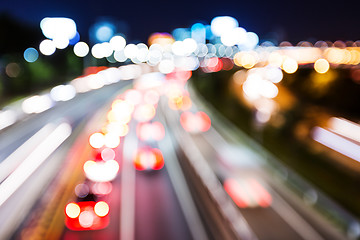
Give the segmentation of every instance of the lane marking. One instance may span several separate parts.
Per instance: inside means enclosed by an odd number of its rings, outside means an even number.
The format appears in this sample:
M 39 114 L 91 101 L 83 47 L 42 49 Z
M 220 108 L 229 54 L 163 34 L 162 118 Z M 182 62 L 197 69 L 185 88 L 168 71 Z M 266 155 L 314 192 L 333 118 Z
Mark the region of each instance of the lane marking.
M 203 225 L 197 209 L 187 185 L 185 177 L 181 171 L 180 172 L 181 167 L 178 159 L 175 153 L 175 149 L 172 143 L 172 139 L 169 135 L 169 130 L 167 125 L 165 122 L 163 115 L 162 116 L 162 121 L 165 128 L 166 133 L 164 139 L 158 143 L 160 148 L 163 149 L 164 155 L 167 155 L 167 159 L 165 166 L 169 174 L 170 179 L 173 186 L 178 199 L 179 199 L 179 203 L 182 210 L 193 239 L 199 240 L 204 239 L 208 239 L 206 232 Z
M 24 143 L 19 147 L 5 159 L 0 163 L 0 182 L 1 182 L 15 169 L 17 165 L 19 165 L 21 160 L 25 159 L 31 149 L 33 149 L 47 136 L 48 136 L 51 131 L 53 131 L 55 126 L 52 124 L 47 124 L 32 136 Z
M 201 180 L 211 193 L 215 201 L 217 202 L 224 217 L 228 219 L 233 228 L 237 234 L 239 236 L 244 239 L 249 239 L 253 240 L 258 239 L 249 227 L 246 221 L 237 209 L 237 207 L 230 198 L 226 197 L 227 195 L 221 184 L 217 178 L 206 160 L 199 149 L 197 148 L 195 143 L 191 136 L 180 129 L 182 128 L 174 123 L 179 121 L 176 117 L 174 112 L 173 114 L 167 114 L 166 116 L 168 121 L 173 123 L 175 127 L 172 130 L 177 138 L 180 148 L 182 148 L 189 161 L 201 179 Z M 166 108 L 166 103 L 162 101 L 162 109 Z
M 282 198 L 277 194 L 273 191 L 270 193 L 277 199 L 270 205 L 279 215 L 282 219 L 286 221 L 288 225 L 304 239 L 313 240 L 323 240 L 323 237 L 309 224 Z M 213 127 L 207 133 L 212 136 L 211 138 L 204 136 L 204 138 L 215 150 L 218 149 L 219 141 L 223 144 L 228 144 L 221 134 Z
M 324 238 L 309 224 L 283 199 L 277 194 L 273 191 L 272 192 L 273 197 L 276 197 L 276 200 L 274 200 L 271 206 L 287 223 L 294 230 L 304 239 L 311 240 L 323 240 Z
M 124 138 L 123 153 L 123 160 L 121 178 L 122 185 L 121 188 L 121 195 L 120 218 L 120 240 L 134 240 L 135 238 L 135 190 L 136 176 L 135 169 L 133 166 L 133 157 L 135 152 L 137 148 L 138 143 L 135 131 L 129 131 L 129 134 Z M 131 127 L 134 128 L 134 126 Z
M 62 123 L 35 148 L 33 152 L 28 155 L 28 156 L 16 169 L 0 186 L 0 207 L 13 195 L 19 188 L 38 168 L 70 135 L 72 130 L 70 125 L 66 123 Z

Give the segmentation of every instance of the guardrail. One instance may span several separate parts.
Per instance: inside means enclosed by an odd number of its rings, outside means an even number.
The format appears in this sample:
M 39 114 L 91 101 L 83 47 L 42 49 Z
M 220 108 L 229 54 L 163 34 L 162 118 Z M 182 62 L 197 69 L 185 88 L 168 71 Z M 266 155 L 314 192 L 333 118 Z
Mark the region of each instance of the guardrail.
M 227 119 L 220 114 L 215 108 L 206 103 L 199 94 L 195 94 L 195 90 L 190 85 L 188 89 L 192 97 L 193 101 L 203 109 L 207 109 L 208 115 L 214 120 L 213 125 L 220 133 L 225 135 L 234 142 L 240 141 L 235 136 L 246 140 L 248 147 L 254 150 L 254 152 L 261 152 L 265 167 L 270 175 L 276 179 L 285 186 L 301 200 L 303 204 L 312 208 L 324 218 L 328 222 L 341 231 L 343 235 L 350 239 L 360 239 L 360 220 L 347 211 L 331 199 L 324 193 L 288 167 L 281 163 L 279 159 L 268 151 L 257 142 L 243 132 Z M 216 128 L 216 123 L 220 125 L 221 122 L 221 128 Z
M 193 197 L 202 219 L 205 224 L 207 230 L 210 234 L 212 239 L 218 239 L 231 240 L 235 239 L 248 240 L 257 240 L 257 238 L 250 228 L 237 207 L 226 193 L 217 177 L 199 150 L 195 145 L 191 137 L 185 132 L 174 126 L 172 129 L 179 145 L 177 149 L 177 154 L 182 161 L 180 161 L 180 165 L 184 174 Z M 167 114 L 167 122 L 172 114 Z M 177 118 L 173 114 L 172 117 Z

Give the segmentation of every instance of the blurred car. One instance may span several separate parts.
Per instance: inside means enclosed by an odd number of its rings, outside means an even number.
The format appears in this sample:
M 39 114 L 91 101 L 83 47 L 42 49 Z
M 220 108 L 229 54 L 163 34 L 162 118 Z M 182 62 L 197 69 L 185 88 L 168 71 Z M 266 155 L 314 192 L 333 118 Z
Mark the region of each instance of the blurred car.
M 234 202 L 239 208 L 266 208 L 271 206 L 272 202 L 272 197 L 268 190 L 267 190 L 259 180 L 254 177 L 247 177 L 245 178 L 239 178 L 241 179 L 230 178 L 226 179 L 223 184 L 225 190 Z
M 82 198 L 78 198 L 77 201 L 68 203 L 65 208 L 65 224 L 68 229 L 76 231 L 95 230 L 106 228 L 109 224 L 110 221 L 109 216 L 110 209 L 109 204 L 102 200 L 98 202 L 96 194 L 89 194 Z
M 87 180 L 83 183 L 78 184 L 75 188 L 76 201 L 71 202 L 66 205 L 65 210 L 65 223 L 68 228 L 76 231 L 104 229 L 109 223 L 109 206 L 106 201 L 108 194 L 110 194 L 112 190 L 112 182 L 95 182 Z
M 90 180 L 96 182 L 108 182 L 114 180 L 117 176 L 120 167 L 117 161 L 113 160 L 101 161 L 97 161 L 89 160 L 84 163 L 83 169 L 86 177 Z
M 163 168 L 164 164 L 164 159 L 162 154 L 160 150 L 159 149 L 146 146 L 147 147 L 143 147 L 139 148 L 135 155 L 134 160 L 134 165 L 136 169 L 142 171 L 146 170 L 148 171 L 155 170 L 159 170 Z

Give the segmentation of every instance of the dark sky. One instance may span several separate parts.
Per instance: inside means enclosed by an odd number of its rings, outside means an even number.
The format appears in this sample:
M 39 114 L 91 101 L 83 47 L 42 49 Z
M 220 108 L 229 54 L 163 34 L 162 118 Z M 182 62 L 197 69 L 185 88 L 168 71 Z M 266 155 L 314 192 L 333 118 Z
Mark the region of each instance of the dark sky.
M 208 24 L 214 16 L 225 15 L 234 17 L 238 20 L 241 27 L 258 34 L 261 40 L 272 38 L 276 36 L 282 40 L 288 40 L 294 43 L 303 40 L 360 40 L 360 1 L 356 0 L 332 2 L 309 0 L 287 1 L 283 0 L 277 1 L 232 0 L 204 1 L 189 0 L 171 1 L 105 0 L 101 1 L 87 0 L 38 0 L 34 1 L 24 0 L 0 0 L 0 12 L 6 12 L 24 21 L 38 25 L 42 18 L 47 17 L 63 16 L 72 18 L 77 24 L 81 36 L 87 35 L 88 29 L 98 18 L 107 16 L 119 21 L 123 21 L 128 24 L 130 32 L 129 40 L 136 40 L 145 41 L 152 32 L 169 32 L 178 27 L 189 27 L 196 22 L 202 22 Z

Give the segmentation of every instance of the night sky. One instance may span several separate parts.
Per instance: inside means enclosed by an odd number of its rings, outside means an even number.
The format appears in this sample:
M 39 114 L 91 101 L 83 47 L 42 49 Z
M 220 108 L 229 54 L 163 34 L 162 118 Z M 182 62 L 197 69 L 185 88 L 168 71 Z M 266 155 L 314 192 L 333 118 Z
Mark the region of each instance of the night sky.
M 42 18 L 60 16 L 72 18 L 77 23 L 79 32 L 82 38 L 86 38 L 90 26 L 103 17 L 110 17 L 116 21 L 125 22 L 128 26 L 128 39 L 135 41 L 146 41 L 150 34 L 156 32 L 171 32 L 174 28 L 188 27 L 197 22 L 209 24 L 213 17 L 224 15 L 232 16 L 238 20 L 241 27 L 258 34 L 261 40 L 275 39 L 280 41 L 287 40 L 295 44 L 303 39 L 312 41 L 321 40 L 360 40 L 360 1 L 347 1 L 329 2 L 312 0 L 296 1 L 251 1 L 231 0 L 209 1 L 184 0 L 178 1 L 147 1 L 129 0 L 125 1 L 113 0 L 100 1 L 88 0 L 39 0 L 35 1 L 23 0 L 0 0 L 0 13 L 5 12 L 23 21 L 37 26 Z

